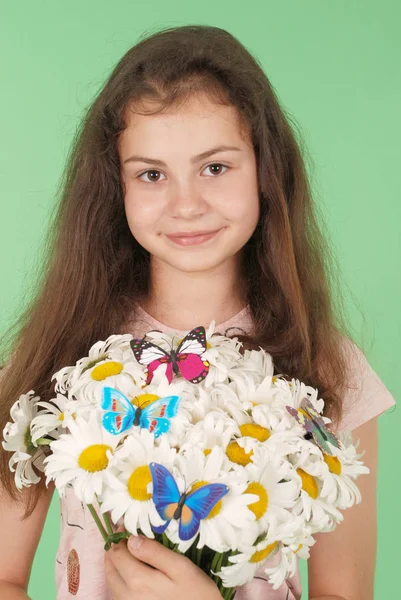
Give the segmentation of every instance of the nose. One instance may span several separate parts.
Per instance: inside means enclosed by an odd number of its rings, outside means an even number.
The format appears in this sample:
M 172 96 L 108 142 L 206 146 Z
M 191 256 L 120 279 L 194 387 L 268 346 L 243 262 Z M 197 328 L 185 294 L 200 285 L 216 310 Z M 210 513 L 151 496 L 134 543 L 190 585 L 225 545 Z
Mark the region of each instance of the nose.
M 170 215 L 174 218 L 189 219 L 203 215 L 207 209 L 207 203 L 200 191 L 193 183 L 177 182 L 170 187 L 168 203 Z

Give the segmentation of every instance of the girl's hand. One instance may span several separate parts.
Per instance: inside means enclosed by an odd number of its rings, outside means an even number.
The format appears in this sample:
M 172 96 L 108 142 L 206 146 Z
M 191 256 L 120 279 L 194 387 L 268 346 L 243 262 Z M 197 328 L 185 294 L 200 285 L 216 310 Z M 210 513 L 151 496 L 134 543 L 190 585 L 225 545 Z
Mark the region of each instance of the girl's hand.
M 221 595 L 215 583 L 199 568 L 186 557 L 175 553 L 158 542 L 141 536 L 131 536 L 128 541 L 122 540 L 117 544 L 113 544 L 110 550 L 105 552 L 105 571 L 107 584 L 112 592 L 113 600 L 189 600 L 221 600 Z

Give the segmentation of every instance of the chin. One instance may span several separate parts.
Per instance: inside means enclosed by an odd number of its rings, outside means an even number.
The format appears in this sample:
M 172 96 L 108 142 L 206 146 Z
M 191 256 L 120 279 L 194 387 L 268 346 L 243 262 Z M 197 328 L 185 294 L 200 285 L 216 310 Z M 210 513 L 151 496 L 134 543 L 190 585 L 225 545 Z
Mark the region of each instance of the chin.
M 208 257 L 206 252 L 197 256 L 184 256 L 175 260 L 168 260 L 164 257 L 158 257 L 158 261 L 166 263 L 175 270 L 183 272 L 190 273 L 209 271 L 219 267 L 219 266 L 228 261 L 234 257 L 226 256 L 217 257 L 215 253 Z

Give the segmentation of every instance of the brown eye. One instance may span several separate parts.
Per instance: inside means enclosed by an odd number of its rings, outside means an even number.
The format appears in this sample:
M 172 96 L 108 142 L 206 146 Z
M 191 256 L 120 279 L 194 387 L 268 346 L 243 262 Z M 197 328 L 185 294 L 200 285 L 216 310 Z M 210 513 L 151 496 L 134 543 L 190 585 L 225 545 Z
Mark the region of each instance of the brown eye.
M 156 183 L 159 179 L 160 171 L 154 169 L 150 169 L 142 173 L 139 177 L 143 181 L 152 183 Z M 145 175 L 149 175 L 149 178 L 143 179 L 141 178 Z
M 222 171 L 221 172 L 222 167 L 224 169 L 228 169 L 229 167 L 220 163 L 214 163 L 207 166 L 206 169 L 211 169 L 210 173 L 211 172 L 214 175 L 220 175 Z

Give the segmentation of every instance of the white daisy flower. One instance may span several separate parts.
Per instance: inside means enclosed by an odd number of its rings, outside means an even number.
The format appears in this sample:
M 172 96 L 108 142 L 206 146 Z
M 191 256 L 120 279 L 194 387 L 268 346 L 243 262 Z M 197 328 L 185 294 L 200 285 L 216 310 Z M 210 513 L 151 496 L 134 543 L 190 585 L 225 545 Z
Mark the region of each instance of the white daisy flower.
M 332 455 L 323 454 L 323 458 L 328 467 L 328 472 L 324 479 L 321 491 L 321 496 L 330 504 L 332 504 L 341 509 L 345 509 L 361 502 L 361 494 L 359 489 L 354 481 L 360 474 L 369 474 L 370 469 L 359 460 L 360 456 L 357 453 L 356 445 L 350 444 L 342 450 L 335 449 Z
M 80 416 L 66 420 L 66 424 L 70 433 L 62 433 L 59 438 L 50 444 L 52 454 L 45 459 L 46 484 L 53 479 L 61 497 L 64 496 L 66 487 L 72 486 L 78 499 L 87 504 L 92 504 L 96 498 L 100 496 L 103 490 L 106 474 L 109 467 L 109 460 L 123 436 L 110 434 L 101 425 L 97 414 L 94 410 L 87 421 Z
M 253 459 L 254 452 L 261 448 L 266 448 L 283 457 L 292 449 L 293 445 L 300 441 L 291 431 L 272 432 L 267 428 L 257 423 L 252 422 L 249 416 L 245 415 L 240 421 L 239 427 L 240 437 L 234 437 L 230 442 L 226 448 L 226 453 L 229 459 L 232 463 L 244 466 L 248 465 Z
M 261 349 L 259 350 L 245 350 L 244 354 L 241 359 L 229 372 L 229 379 L 235 383 L 239 395 L 248 401 L 250 406 L 263 400 L 267 397 L 271 397 L 271 390 L 274 371 L 273 361 L 271 355 Z M 255 397 L 255 389 L 265 382 L 265 385 Z
M 30 390 L 27 394 L 22 394 L 11 408 L 10 413 L 13 422 L 8 422 L 3 430 L 3 438 L 2 445 L 5 450 L 13 453 L 9 461 L 9 467 L 12 472 L 15 472 L 15 483 L 18 489 L 28 487 L 32 484 L 38 483 L 40 479 L 35 469 L 43 472 L 43 462 L 45 455 L 45 451 L 43 447 L 39 448 L 37 442 L 33 442 L 30 429 L 30 423 L 37 413 L 37 403 L 40 398 L 39 396 L 34 396 L 34 390 Z
M 138 529 L 149 538 L 154 538 L 154 534 L 151 528 L 151 523 L 159 525 L 163 523 L 156 511 L 152 499 L 153 486 L 149 463 L 154 462 L 161 463 L 170 470 L 177 452 L 174 448 L 170 448 L 166 436 L 161 436 L 159 446 L 154 446 L 154 435 L 145 429 L 132 431 L 126 438 L 123 444 L 114 454 L 110 462 L 111 469 L 107 473 L 107 484 L 104 490 L 101 508 L 102 512 L 111 511 L 111 518 L 116 523 L 122 519 L 125 527 L 130 533 L 137 534 Z
M 236 337 L 230 338 L 220 334 L 213 334 L 212 323 L 214 327 L 213 321 L 206 334 L 207 344 L 208 348 L 201 358 L 208 360 L 210 366 L 208 374 L 203 382 L 205 389 L 209 389 L 217 383 L 228 382 L 228 373 L 243 359 L 240 351 L 242 344 Z
M 57 392 L 64 394 L 68 394 L 68 390 L 70 389 L 70 383 L 71 377 L 76 367 L 74 366 L 66 366 L 61 369 L 52 375 L 51 381 L 55 380 L 54 388 L 56 393 Z
M 278 545 L 279 551 L 275 557 L 271 559 L 268 559 L 263 568 L 263 572 L 269 576 L 269 583 L 272 585 L 273 589 L 278 589 L 284 582 L 286 578 L 294 575 L 297 568 L 298 562 L 297 553 L 293 551 L 291 547 L 285 545 L 281 543 Z
M 78 361 L 75 365 L 64 367 L 52 375 L 52 380 L 56 380 L 55 385 L 55 390 L 64 393 L 68 392 L 73 382 L 82 370 L 89 366 L 95 366 L 97 362 L 106 359 L 108 350 L 112 350 L 118 348 L 128 353 L 130 339 L 132 339 L 132 335 L 128 334 L 122 335 L 112 335 L 107 338 L 106 342 L 100 341 L 94 344 L 89 351 L 89 356 L 81 360 L 85 363 L 80 368 L 80 361 Z
M 53 439 L 57 439 L 62 431 L 65 427 L 65 414 L 67 399 L 63 394 L 57 393 L 56 397 L 51 399 L 50 402 L 39 401 L 36 407 L 44 409 L 38 411 L 37 415 L 31 420 L 31 433 L 32 441 L 35 443 L 38 438 L 43 438 L 47 436 Z
M 260 572 L 269 576 L 269 582 L 274 589 L 278 589 L 288 577 L 295 574 L 298 564 L 298 557 L 308 560 L 310 553 L 310 547 L 314 545 L 316 541 L 311 535 L 305 535 L 301 542 L 297 541 L 291 544 L 283 543 L 279 543 L 279 552 L 267 560 L 261 567 Z
M 343 520 L 343 514 L 331 503 L 327 502 L 326 498 L 322 496 L 322 489 L 325 479 L 329 473 L 328 467 L 319 448 L 306 440 L 301 441 L 301 450 L 294 454 L 290 454 L 289 458 L 300 480 L 302 487 L 299 498 L 293 510 L 294 514 L 303 516 L 310 529 L 312 532 L 323 531 L 330 531 L 334 529 L 335 525 Z
M 216 573 L 222 580 L 224 586 L 228 588 L 232 588 L 244 585 L 253 579 L 256 573 L 260 568 L 264 564 L 278 553 L 280 549 L 280 544 L 276 541 L 267 538 L 258 542 L 253 546 L 248 547 L 246 552 L 241 552 L 229 557 L 227 566 L 223 566 L 220 571 Z
M 221 448 L 216 447 L 206 456 L 199 448 L 194 448 L 177 456 L 174 467 L 174 475 L 181 494 L 185 492 L 194 491 L 204 485 L 211 483 L 219 483 L 227 485 L 229 489 L 228 493 L 220 500 L 216 504 L 205 518 L 200 521 L 198 547 L 206 546 L 219 552 L 224 552 L 237 547 L 238 531 L 247 527 L 255 518 L 254 514 L 248 510 L 248 504 L 257 500 L 257 496 L 245 492 L 247 485 L 245 472 L 228 472 L 229 464 Z M 184 541 L 179 538 L 179 522 L 173 518 L 166 529 L 166 533 L 170 540 L 177 544 L 179 552 L 184 552 L 192 545 L 197 534 L 189 540 Z
M 257 501 L 248 507 L 255 515 L 259 527 L 258 534 L 277 532 L 282 524 L 288 524 L 293 535 L 299 535 L 299 528 L 303 522 L 295 519 L 292 510 L 298 500 L 300 492 L 300 483 L 292 466 L 285 457 L 279 454 L 274 448 L 270 448 L 266 445 L 254 447 L 251 461 L 245 468 L 248 479 L 247 493 L 257 494 Z
M 97 403 L 101 400 L 102 390 L 105 385 L 116 388 L 124 393 L 134 386 L 141 387 L 145 381 L 145 375 L 144 368 L 137 362 L 129 345 L 132 336 L 131 334 L 109 336 L 105 342 L 99 341 L 91 347 L 88 356 L 77 361 L 75 367 L 64 369 L 53 375 L 58 384 L 58 389 L 67 389 L 69 399 L 73 397 L 85 398 L 87 402 Z
M 277 376 L 274 379 L 274 385 L 281 390 L 280 399 L 287 404 L 297 409 L 301 407 L 302 401 L 306 398 L 310 401 L 316 411 L 323 414 L 324 404 L 324 400 L 318 397 L 318 391 L 317 389 L 307 385 L 297 379 L 292 378 L 290 382 L 283 377 Z M 322 417 L 326 422 L 330 422 L 329 417 Z
M 204 419 L 196 423 L 189 429 L 181 446 L 181 450 L 184 452 L 190 448 L 196 446 L 202 449 L 205 455 L 208 455 L 215 446 L 221 447 L 224 451 L 231 439 L 235 435 L 240 435 L 240 431 L 235 423 L 227 414 L 220 410 L 212 410 L 205 415 Z

